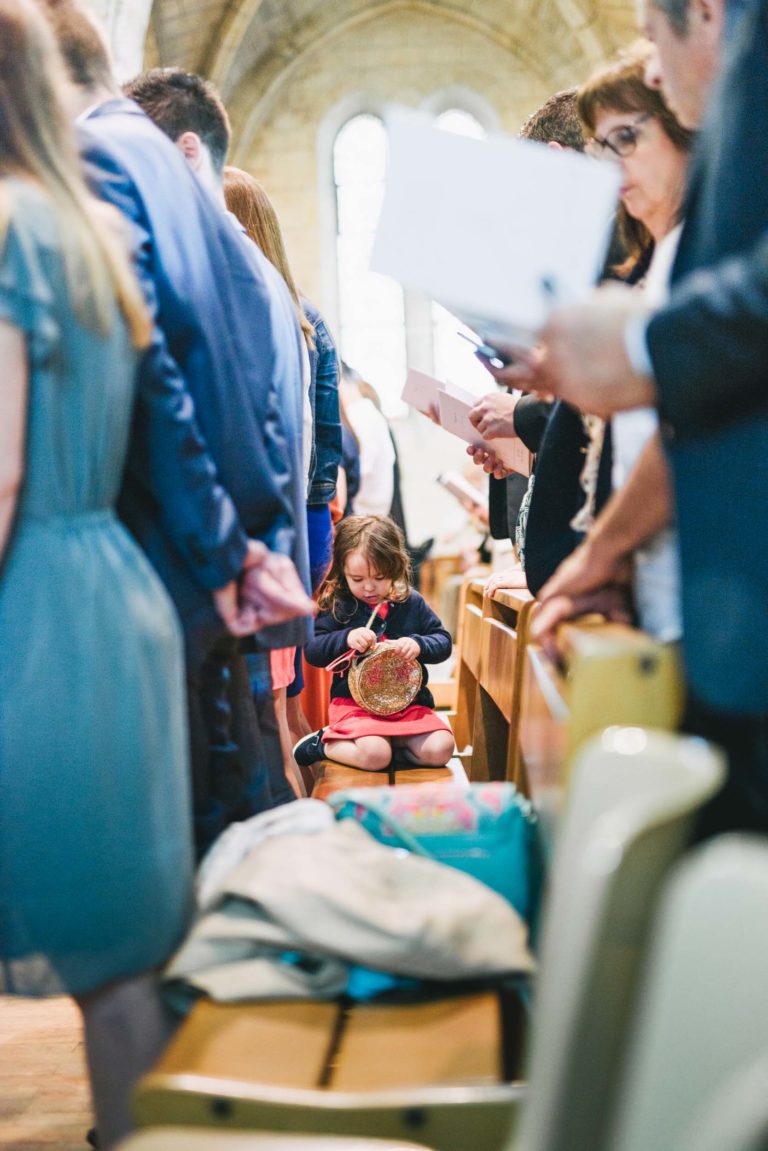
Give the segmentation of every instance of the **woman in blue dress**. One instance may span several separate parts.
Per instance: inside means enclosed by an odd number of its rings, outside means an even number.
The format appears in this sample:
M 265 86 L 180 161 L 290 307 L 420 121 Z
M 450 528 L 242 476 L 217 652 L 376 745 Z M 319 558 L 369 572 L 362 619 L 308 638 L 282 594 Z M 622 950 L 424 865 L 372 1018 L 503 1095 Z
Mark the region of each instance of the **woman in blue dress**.
M 178 944 L 186 926 L 191 900 L 192 856 L 180 637 L 173 610 L 156 575 L 113 513 L 131 422 L 138 351 L 149 339 L 149 321 L 114 222 L 84 190 L 69 124 L 59 102 L 60 64 L 47 27 L 31 0 L 0 0 L 0 563 L 0 991 L 25 995 L 71 993 L 81 1005 L 101 1147 L 108 1148 L 129 1130 L 128 1095 L 134 1082 L 162 1048 L 168 1029 L 152 974 Z

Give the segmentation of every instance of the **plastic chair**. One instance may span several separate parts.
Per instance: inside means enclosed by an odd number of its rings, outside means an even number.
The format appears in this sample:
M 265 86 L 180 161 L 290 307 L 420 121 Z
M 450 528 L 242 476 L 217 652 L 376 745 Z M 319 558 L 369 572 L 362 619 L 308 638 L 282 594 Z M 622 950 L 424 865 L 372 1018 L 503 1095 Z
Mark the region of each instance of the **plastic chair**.
M 702 846 L 679 867 L 664 897 L 638 1004 L 638 1021 L 620 1097 L 611 1151 L 757 1151 L 768 1143 L 768 843 L 753 837 L 730 835 Z
M 521 1151 L 596 1151 L 605 1146 L 606 1124 L 626 1043 L 641 957 L 657 895 L 672 863 L 687 844 L 692 817 L 723 782 L 722 756 L 703 741 L 637 728 L 611 728 L 585 746 L 576 759 L 566 809 L 558 835 L 543 938 L 541 972 L 536 990 L 529 1092 L 518 1146 Z M 661 1150 L 648 1142 L 642 1151 Z
M 531 1083 L 520 1146 L 527 1151 L 598 1151 L 602 1125 L 590 1102 L 611 1088 L 615 1063 L 623 1050 L 624 1023 L 632 998 L 635 971 L 658 888 L 672 860 L 685 844 L 691 817 L 722 782 L 721 758 L 703 742 L 637 729 L 611 729 L 583 749 L 574 768 L 571 793 L 560 830 L 545 924 L 542 966 L 533 1021 L 534 1043 Z M 174 1124 L 410 1139 L 442 1151 L 502 1151 L 514 1136 L 526 1090 L 522 1084 L 481 1081 L 411 1079 L 412 1085 L 376 1089 L 379 1072 L 410 1063 L 401 1042 L 396 1055 L 376 1035 L 387 1031 L 388 1008 L 382 1005 L 366 1037 L 371 1049 L 365 1061 L 356 1056 L 345 1073 L 344 1044 L 335 1052 L 332 1074 L 340 1086 L 367 1067 L 371 1072 L 369 1090 L 336 1089 L 332 1078 L 321 1085 L 310 1077 L 299 1087 L 295 1069 L 298 1054 L 309 1050 L 290 1030 L 284 1052 L 257 1027 L 246 1032 L 245 1014 L 233 1007 L 219 1009 L 252 1051 L 260 1043 L 269 1054 L 269 1081 L 236 1077 L 220 1068 L 223 1028 L 198 1029 L 198 1040 L 188 1023 L 158 1068 L 140 1084 L 135 1110 L 141 1125 Z M 417 1071 L 431 1060 L 442 1068 L 443 1047 L 450 1048 L 444 1029 L 435 1031 L 435 1050 L 419 1055 Z M 467 1056 L 477 1036 L 475 1027 L 453 1036 L 452 1045 L 463 1045 Z M 201 1058 L 218 1044 L 214 1070 L 200 1075 Z M 288 1012 L 304 1011 L 309 1032 L 309 1015 L 329 1005 L 292 1005 Z M 417 1039 L 428 1046 L 432 1032 L 421 1027 Z M 278 1082 L 280 1063 L 285 1062 L 288 1075 Z M 327 1047 L 322 1029 L 317 1042 Z

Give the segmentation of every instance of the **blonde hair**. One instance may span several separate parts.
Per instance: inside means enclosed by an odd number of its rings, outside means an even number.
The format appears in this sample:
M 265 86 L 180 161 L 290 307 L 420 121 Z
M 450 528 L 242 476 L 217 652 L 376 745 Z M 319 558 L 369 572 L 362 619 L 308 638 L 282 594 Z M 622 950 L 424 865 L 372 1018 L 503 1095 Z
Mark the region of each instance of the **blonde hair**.
M 115 300 L 124 315 L 134 344 L 143 348 L 150 342 L 151 322 L 116 227 L 116 213 L 91 197 L 81 176 L 74 138 L 61 98 L 65 82 L 64 66 L 47 22 L 32 0 L 0 0 L 0 176 L 12 175 L 30 180 L 45 191 L 56 223 L 67 285 L 75 314 L 88 327 L 104 335 L 110 330 Z M 0 243 L 4 242 L 12 211 L 12 202 L 7 187 L 0 203 Z
M 337 609 L 354 598 L 348 586 L 344 568 L 347 557 L 354 552 L 360 552 L 377 573 L 392 580 L 393 588 L 388 598 L 395 603 L 406 600 L 411 590 L 412 576 L 411 565 L 402 531 L 389 516 L 375 516 L 352 515 L 343 519 L 336 528 L 331 566 L 318 592 L 318 602 L 322 611 L 331 611 L 337 619 Z
M 234 166 L 225 166 L 224 171 L 224 192 L 227 208 L 237 217 L 249 236 L 282 276 L 294 301 L 298 320 L 307 345 L 311 349 L 315 347 L 314 330 L 301 305 L 300 297 L 289 265 L 281 230 L 275 209 L 262 184 L 250 174 Z

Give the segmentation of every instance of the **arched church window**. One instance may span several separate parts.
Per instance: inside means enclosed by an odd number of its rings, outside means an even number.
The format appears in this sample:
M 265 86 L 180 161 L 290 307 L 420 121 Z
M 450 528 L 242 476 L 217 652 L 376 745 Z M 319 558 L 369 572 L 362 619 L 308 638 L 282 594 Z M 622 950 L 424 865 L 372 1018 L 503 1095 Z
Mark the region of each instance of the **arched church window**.
M 340 324 L 339 339 L 343 358 L 376 387 L 386 412 L 393 413 L 398 409 L 399 394 L 406 374 L 406 331 L 403 291 L 393 279 L 369 271 L 370 256 L 384 192 L 387 142 L 384 124 L 378 116 L 362 113 L 348 120 L 337 134 L 333 149 L 333 168 L 336 202 L 336 239 Z
M 488 375 L 473 354 L 471 345 L 456 333 L 469 330 L 443 308 L 425 298 L 402 290 L 394 280 L 369 271 L 370 256 L 384 192 L 387 147 L 386 128 L 381 116 L 369 111 L 355 111 L 331 138 L 335 220 L 335 254 L 339 344 L 343 358 L 376 387 L 388 416 L 406 412 L 399 399 L 408 365 L 468 387 L 475 381 L 487 387 Z M 474 112 L 453 103 L 454 94 L 435 94 L 433 103 L 421 106 L 444 129 L 480 139 L 494 123 L 492 110 L 486 110 L 485 123 Z

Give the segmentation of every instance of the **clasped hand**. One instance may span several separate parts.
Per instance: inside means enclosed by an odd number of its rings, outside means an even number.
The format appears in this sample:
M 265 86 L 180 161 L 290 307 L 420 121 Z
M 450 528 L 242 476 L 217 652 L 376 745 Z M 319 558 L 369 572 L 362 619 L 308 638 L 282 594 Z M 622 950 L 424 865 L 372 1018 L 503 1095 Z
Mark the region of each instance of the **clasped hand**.
M 249 540 L 242 573 L 239 581 L 233 581 L 213 593 L 215 607 L 230 633 L 236 636 L 246 636 L 264 628 L 289 621 L 296 618 L 316 615 L 317 607 L 304 588 L 293 561 L 288 556 L 269 550 L 261 541 Z

